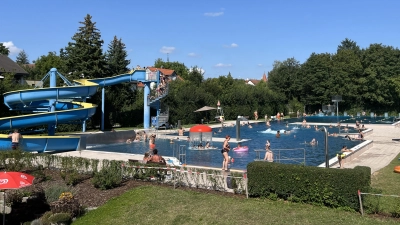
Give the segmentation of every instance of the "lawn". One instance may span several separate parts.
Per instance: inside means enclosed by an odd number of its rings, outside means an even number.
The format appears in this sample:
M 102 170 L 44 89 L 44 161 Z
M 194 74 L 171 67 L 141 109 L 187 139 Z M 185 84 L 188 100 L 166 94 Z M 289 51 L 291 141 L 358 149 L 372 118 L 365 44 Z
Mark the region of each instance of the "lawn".
M 362 216 L 358 213 L 348 212 L 342 210 L 304 204 L 254 198 L 246 199 L 241 196 L 235 197 L 230 197 L 212 193 L 197 192 L 196 190 L 178 189 L 162 186 L 151 185 L 135 188 L 112 200 L 75 221 L 73 225 L 110 224 L 400 224 L 400 219 L 387 218 L 380 216 Z M 372 175 L 372 186 L 376 191 L 380 189 L 383 194 L 392 194 L 399 195 L 400 174 L 393 172 L 394 166 L 400 165 L 399 155 L 387 166 Z M 400 198 L 386 197 L 376 197 L 378 201 L 373 201 L 379 212 L 389 214 L 400 205 Z
M 111 200 L 104 205 L 73 222 L 74 225 L 85 224 L 83 225 L 100 224 L 353 224 L 398 224 L 399 220 L 374 218 L 340 210 L 303 204 L 280 201 L 273 201 L 265 199 L 247 199 L 239 197 L 229 197 L 216 194 L 199 193 L 194 190 L 187 190 L 173 189 L 169 187 L 151 185 L 135 188 L 116 198 Z
M 400 174 L 394 172 L 394 167 L 400 165 L 400 153 L 396 158 L 391 161 L 389 165 L 374 173 L 371 178 L 371 185 L 374 189 L 375 193 L 381 193 L 385 195 L 396 195 L 400 196 Z M 400 198 L 396 197 L 374 197 L 375 199 L 374 203 L 379 205 L 375 205 L 379 211 L 390 214 L 393 210 L 397 209 L 400 214 Z

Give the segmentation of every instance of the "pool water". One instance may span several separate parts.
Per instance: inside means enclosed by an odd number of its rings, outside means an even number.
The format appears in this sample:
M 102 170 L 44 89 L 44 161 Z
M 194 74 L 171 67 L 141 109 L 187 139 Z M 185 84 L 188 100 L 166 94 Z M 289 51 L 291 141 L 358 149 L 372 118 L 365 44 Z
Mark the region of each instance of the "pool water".
M 246 169 L 248 163 L 253 161 L 257 158 L 257 154 L 254 150 L 264 150 L 267 138 L 271 143 L 271 148 L 276 158 L 280 149 L 301 149 L 293 151 L 280 151 L 280 157 L 282 163 L 289 163 L 296 164 L 303 163 L 304 159 L 298 160 L 283 160 L 293 158 L 305 158 L 305 165 L 313 166 L 317 166 L 325 161 L 325 143 L 324 141 L 325 133 L 321 131 L 316 131 L 315 127 L 307 128 L 289 124 L 285 121 L 275 121 L 271 122 L 271 126 L 267 127 L 265 123 L 258 123 L 252 124 L 253 128 L 246 126 L 240 126 L 240 135 L 241 139 L 251 139 L 250 141 L 242 142 L 241 146 L 249 146 L 248 152 L 238 152 L 230 151 L 228 155 L 235 159 L 230 168 L 242 169 Z M 222 147 L 223 142 L 215 142 L 211 144 L 218 149 L 210 150 L 188 150 L 189 142 L 185 140 L 174 140 L 174 144 L 167 139 L 156 139 L 156 147 L 159 151 L 160 155 L 177 157 L 179 146 L 185 146 L 186 150 L 186 164 L 191 165 L 218 167 L 222 167 L 222 155 L 220 151 Z M 98 146 L 94 146 L 89 149 L 93 150 L 139 154 L 143 154 L 149 150 L 148 142 L 135 142 L 130 144 L 121 144 Z M 336 156 L 336 154 L 345 144 L 349 148 L 356 146 L 361 141 L 351 141 L 339 136 L 338 137 L 328 136 L 329 158 Z M 236 140 L 236 127 L 226 127 L 222 128 L 217 128 L 213 129 L 213 137 L 225 137 L 225 135 L 230 135 L 232 140 Z M 331 128 L 327 127 L 328 133 L 345 133 L 343 126 L 340 131 L 336 126 Z M 314 138 L 317 140 L 318 144 L 314 146 L 304 143 L 309 142 Z M 275 136 L 277 129 L 281 131 L 280 139 Z M 358 132 L 352 128 L 345 132 L 354 133 Z M 231 148 L 236 147 L 236 144 L 231 142 Z M 261 152 L 261 157 L 264 158 L 265 152 Z M 284 135 L 284 131 L 290 132 Z

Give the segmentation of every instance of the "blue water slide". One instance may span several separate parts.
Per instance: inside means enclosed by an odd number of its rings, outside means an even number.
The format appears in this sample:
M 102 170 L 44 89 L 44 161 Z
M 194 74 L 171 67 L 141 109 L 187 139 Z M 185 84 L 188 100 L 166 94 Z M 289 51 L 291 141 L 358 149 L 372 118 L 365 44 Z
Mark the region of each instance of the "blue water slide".
M 83 100 L 95 94 L 99 86 L 104 87 L 126 82 L 157 82 L 157 77 L 151 74 L 147 74 L 145 70 L 136 70 L 129 73 L 110 77 L 87 80 L 85 79 L 74 81 L 80 85 L 64 87 L 43 88 L 22 90 L 4 93 L 4 102 L 10 110 L 19 110 L 37 114 L 30 114 L 19 116 L 0 118 L 0 130 L 9 130 L 51 124 L 63 124 L 86 120 L 95 114 L 97 105 L 83 102 L 63 102 L 63 100 L 80 98 Z M 28 151 L 36 151 L 40 152 L 47 151 L 62 151 L 75 150 L 79 148 L 80 137 L 68 136 L 24 136 L 20 143 L 23 150 Z M 0 135 L 0 150 L 11 149 L 11 141 L 8 135 Z M 55 100 L 55 112 L 49 112 L 49 100 L 51 99 Z
M 145 70 L 136 70 L 131 73 L 123 74 L 111 77 L 100 78 L 92 79 L 87 80 L 94 83 L 95 83 L 102 87 L 105 87 L 114 85 L 126 82 L 147 82 L 152 81 L 157 82 L 157 77 L 149 77 Z

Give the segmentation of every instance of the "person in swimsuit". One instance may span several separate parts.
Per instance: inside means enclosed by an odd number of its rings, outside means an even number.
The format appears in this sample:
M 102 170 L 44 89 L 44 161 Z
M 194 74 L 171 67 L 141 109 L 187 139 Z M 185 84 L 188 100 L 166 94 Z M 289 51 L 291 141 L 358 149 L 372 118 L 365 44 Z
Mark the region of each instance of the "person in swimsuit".
M 343 146 L 343 147 L 339 153 L 337 155 L 339 164 L 339 168 L 343 168 L 344 166 L 344 162 L 342 161 L 343 157 L 344 159 L 346 155 L 342 153 L 347 152 L 352 152 L 352 150 L 348 149 L 347 150 L 347 146 Z
M 266 153 L 264 159 L 264 161 L 273 162 L 273 153 L 270 148 L 270 142 L 271 141 L 267 140 L 265 148 L 266 148 Z
M 15 150 L 19 147 L 19 140 L 22 139 L 22 135 L 19 133 L 17 129 L 16 130 L 15 128 L 14 133 L 9 134 L 9 136 L 8 137 L 12 139 L 12 149 Z
M 227 171 L 228 169 L 229 158 L 228 154 L 230 150 L 229 139 L 230 141 L 230 136 L 228 135 L 226 135 L 225 140 L 223 144 L 223 148 L 222 148 L 221 152 L 223 156 L 223 160 L 222 169 L 223 170 Z

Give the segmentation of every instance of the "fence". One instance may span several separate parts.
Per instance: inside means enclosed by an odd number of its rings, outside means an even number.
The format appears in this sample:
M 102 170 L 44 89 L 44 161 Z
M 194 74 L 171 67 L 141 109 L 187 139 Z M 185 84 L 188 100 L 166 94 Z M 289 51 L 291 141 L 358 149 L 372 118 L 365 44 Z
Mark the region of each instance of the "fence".
M 305 148 L 295 148 L 293 149 L 270 149 L 273 151 L 274 157 L 274 162 L 283 163 L 281 162 L 287 161 L 291 161 L 291 163 L 297 163 L 305 165 Z M 255 150 L 256 154 L 256 158 L 255 161 L 263 161 L 263 157 L 261 157 L 261 153 L 267 151 L 262 149 L 257 149 Z M 302 157 L 287 157 L 290 155 L 302 155 Z
M 128 178 L 149 180 L 152 181 L 156 181 L 174 186 L 174 188 L 181 186 L 184 186 L 192 188 L 197 188 L 220 191 L 231 192 L 243 194 L 246 193 L 248 198 L 247 181 L 247 173 L 242 171 L 232 172 L 229 174 L 221 171 L 210 169 L 205 169 L 189 167 L 174 168 L 170 167 L 162 167 L 140 166 L 122 164 L 123 171 L 122 172 L 124 177 Z
M 400 217 L 400 196 L 398 195 L 391 195 L 372 193 L 364 193 L 359 190 L 358 191 L 358 195 L 360 206 L 360 212 L 363 216 L 364 214 L 364 208 L 367 208 L 368 212 L 366 213 L 372 213 L 376 214 L 381 213 L 389 213 L 394 217 Z M 385 201 L 381 201 L 382 196 L 383 197 L 388 197 L 392 198 L 391 200 L 385 199 Z M 363 195 L 369 198 L 363 200 L 362 194 Z

